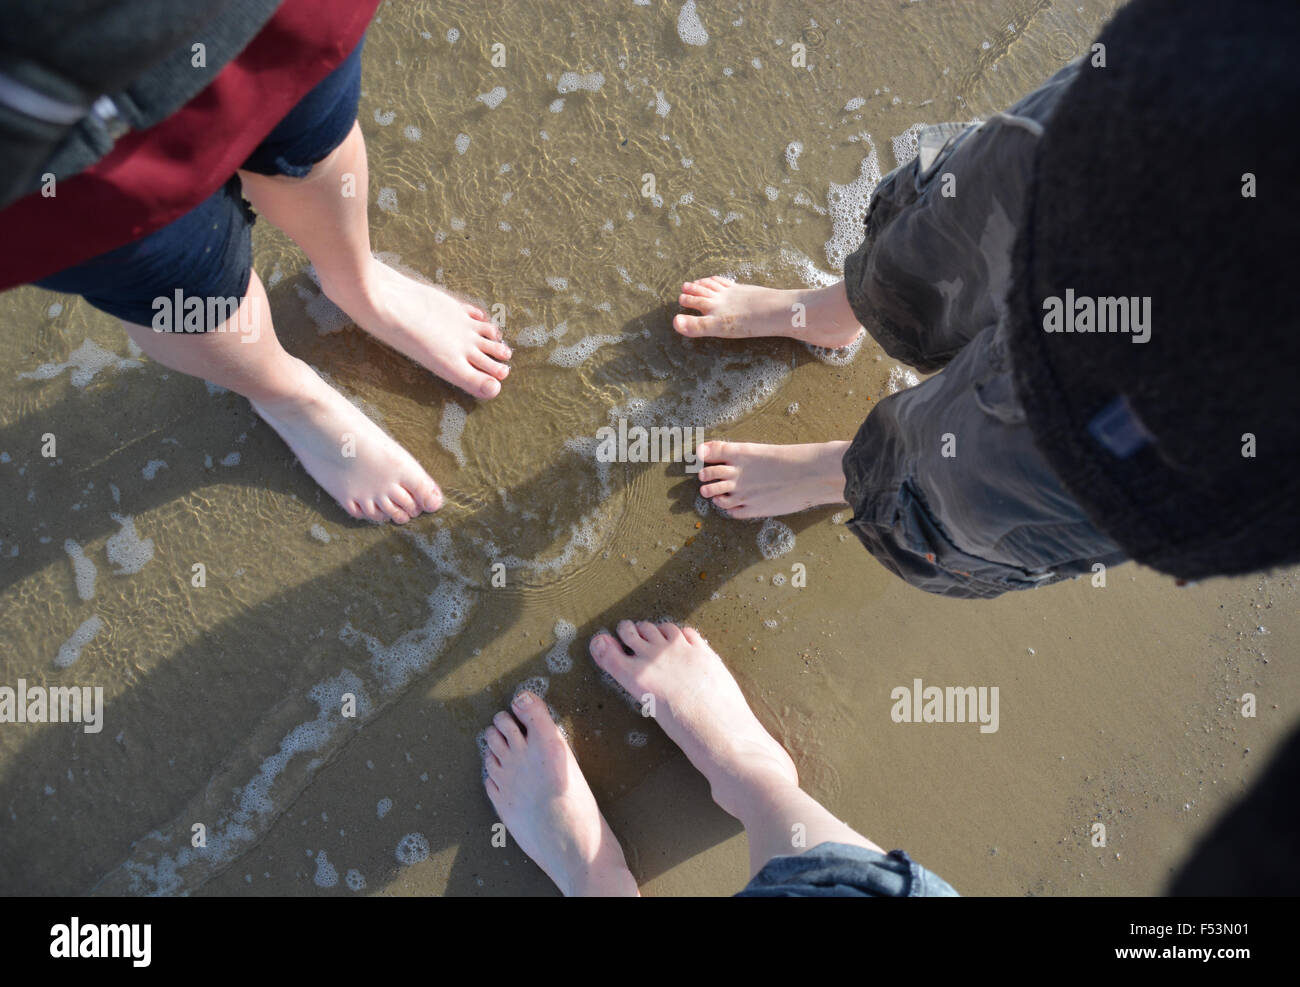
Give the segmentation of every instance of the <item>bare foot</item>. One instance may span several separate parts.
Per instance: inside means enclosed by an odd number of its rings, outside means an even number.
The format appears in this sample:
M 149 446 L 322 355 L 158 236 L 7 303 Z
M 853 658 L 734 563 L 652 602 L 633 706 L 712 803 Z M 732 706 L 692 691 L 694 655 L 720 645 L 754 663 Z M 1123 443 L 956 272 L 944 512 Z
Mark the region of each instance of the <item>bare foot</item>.
M 694 628 L 624 620 L 616 628 L 619 641 L 605 632 L 594 636 L 589 645 L 593 659 L 646 709 L 653 696 L 653 717 L 710 783 L 713 798 L 722 809 L 736 816 L 745 794 L 771 782 L 798 787 L 798 773 L 789 755 L 755 717 L 733 676 L 700 634 Z
M 361 284 L 344 286 L 321 284 L 325 294 L 350 316 L 361 328 L 444 379 L 477 398 L 495 398 L 509 372 L 510 347 L 503 342 L 501 332 L 481 309 L 461 301 L 441 289 L 413 280 L 374 258 L 370 274 Z
M 675 331 L 689 337 L 745 338 L 783 336 L 821 347 L 838 348 L 850 345 L 862 331 L 851 308 L 842 282 L 825 288 L 783 290 L 740 284 L 722 276 L 684 283 L 679 300 L 681 307 L 702 312 L 700 316 L 680 314 L 673 318 Z
M 636 896 L 638 891 L 619 844 L 605 820 L 569 746 L 559 732 L 544 702 L 525 690 L 517 695 L 510 711 L 499 712 L 485 734 L 488 749 L 484 756 L 487 775 L 484 786 L 499 817 L 526 855 L 537 863 L 566 896 Z
M 294 358 L 291 365 L 299 378 L 286 390 L 289 396 L 252 403 L 255 410 L 283 438 L 308 472 L 351 516 L 379 522 L 390 520 L 401 524 L 426 511 L 436 511 L 442 504 L 442 495 L 436 483 L 407 451 L 303 362 Z
M 700 461 L 708 464 L 699 471 L 700 494 L 736 518 L 769 517 L 793 513 L 817 506 L 847 503 L 843 495 L 845 483 L 841 462 L 850 443 L 846 441 L 782 445 L 711 441 L 700 445 L 697 451 Z

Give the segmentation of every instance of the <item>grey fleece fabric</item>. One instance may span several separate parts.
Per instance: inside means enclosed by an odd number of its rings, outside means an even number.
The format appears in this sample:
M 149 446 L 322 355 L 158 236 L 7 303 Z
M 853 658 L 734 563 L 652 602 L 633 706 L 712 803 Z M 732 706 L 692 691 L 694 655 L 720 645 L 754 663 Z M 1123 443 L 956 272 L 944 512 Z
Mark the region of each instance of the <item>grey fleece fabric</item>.
M 269 21 L 282 0 L 145 0 L 105 3 L 100 0 L 8 0 L 0 26 L 0 73 L 20 86 L 88 111 L 74 126 L 54 125 L 0 104 L 0 207 L 37 189 L 44 172 L 64 178 L 81 172 L 104 156 L 123 131 L 146 129 L 163 120 L 203 90 Z M 96 100 L 107 95 L 112 102 L 110 112 L 89 112 Z M 204 66 L 195 66 L 192 46 L 204 44 Z
M 1300 563 L 1300 406 L 1296 386 L 1300 331 L 1294 287 L 1300 244 L 1300 145 L 1294 133 L 1300 94 L 1300 2 L 1285 0 L 1134 0 L 1119 11 L 1099 36 L 1107 64 L 1083 68 L 1061 99 L 1039 147 L 1007 299 L 1016 388 L 1037 441 L 1052 467 L 1099 525 L 1138 562 L 1187 581 Z M 1054 320 L 1045 312 L 1080 308 L 1082 319 Z M 1131 313 L 1141 315 L 1142 335 L 1129 337 Z

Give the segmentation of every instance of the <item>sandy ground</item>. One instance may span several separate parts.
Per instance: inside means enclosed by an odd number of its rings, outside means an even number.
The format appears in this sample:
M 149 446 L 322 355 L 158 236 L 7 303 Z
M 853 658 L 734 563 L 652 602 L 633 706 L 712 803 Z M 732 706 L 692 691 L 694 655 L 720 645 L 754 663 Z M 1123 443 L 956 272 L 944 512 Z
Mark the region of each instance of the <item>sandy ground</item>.
M 350 521 L 313 483 L 245 401 L 136 357 L 116 322 L 77 300 L 23 288 L 0 299 L 0 485 L 0 684 L 102 686 L 106 726 L 93 736 L 72 725 L 0 725 L 0 890 L 6 893 L 397 894 L 548 894 L 549 882 L 514 846 L 493 847 L 493 813 L 481 790 L 476 735 L 523 681 L 546 691 L 647 895 L 727 894 L 746 880 L 745 838 L 672 745 L 598 679 L 584 641 L 624 617 L 669 617 L 699 626 L 728 661 L 764 721 L 794 754 L 808 790 L 881 845 L 902 847 L 966 894 L 1158 894 L 1190 846 L 1249 784 L 1298 713 L 1296 572 L 1214 581 L 1188 588 L 1136 567 L 985 603 L 935 599 L 897 581 L 863 551 L 834 509 L 791 516 L 785 553 L 767 557 L 761 527 L 702 510 L 681 465 L 596 464 L 589 449 L 597 428 L 638 408 L 732 438 L 787 442 L 849 437 L 872 405 L 909 380 L 871 342 L 837 365 L 792 342 L 683 342 L 668 326 L 681 279 L 728 271 L 778 286 L 825 280 L 872 187 L 869 154 L 886 173 L 906 153 L 912 125 L 987 114 L 1013 101 L 1086 47 L 1109 3 L 699 3 L 707 44 L 684 45 L 676 29 L 679 4 L 536 4 L 386 3 L 368 41 L 360 118 L 369 144 L 374 247 L 456 292 L 505 307 L 516 367 L 499 399 L 479 405 L 348 327 L 319 294 L 299 253 L 264 222 L 254 241 L 281 338 L 375 417 L 440 479 L 449 504 L 401 531 Z M 999 688 L 999 726 L 893 723 L 891 690 L 923 683 Z M 359 696 L 357 717 L 337 716 L 341 692 Z M 658 202 L 639 195 L 644 174 L 656 175 Z M 806 44 L 808 67 L 789 65 L 794 42 Z M 1257 717 L 1240 715 L 1245 693 L 1257 697 Z

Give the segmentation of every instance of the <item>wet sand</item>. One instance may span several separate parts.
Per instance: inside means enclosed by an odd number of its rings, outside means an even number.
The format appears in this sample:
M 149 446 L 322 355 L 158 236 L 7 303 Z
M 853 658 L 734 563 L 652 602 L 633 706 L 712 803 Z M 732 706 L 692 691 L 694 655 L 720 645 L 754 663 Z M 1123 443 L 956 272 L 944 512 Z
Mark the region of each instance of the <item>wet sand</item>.
M 1082 580 L 986 602 L 936 599 L 899 583 L 861 549 L 835 509 L 793 515 L 779 556 L 761 526 L 703 510 L 681 465 L 596 463 L 595 430 L 617 418 L 708 427 L 709 435 L 783 443 L 849 437 L 873 404 L 908 379 L 871 341 L 838 362 L 784 339 L 744 343 L 681 340 L 669 326 L 681 280 L 725 271 L 777 286 L 826 282 L 871 190 L 870 154 L 887 173 L 913 125 L 985 115 L 1010 103 L 1087 47 L 1110 3 L 699 3 L 707 44 L 686 45 L 677 32 L 679 3 L 570 5 L 385 4 L 368 38 L 360 118 L 370 149 L 373 246 L 451 290 L 504 309 L 514 369 L 499 399 L 476 403 L 348 326 L 320 296 L 300 253 L 265 222 L 255 229 L 256 258 L 282 339 L 370 413 L 436 476 L 449 503 L 401 530 L 352 521 L 319 490 L 244 400 L 135 357 L 117 323 L 79 301 L 26 288 L 0 298 L 0 484 L 0 683 L 103 686 L 106 726 L 93 736 L 72 725 L 0 725 L 0 893 L 550 894 L 549 881 L 512 846 L 492 846 L 494 816 L 481 788 L 475 736 L 522 682 L 545 689 L 646 894 L 730 894 L 746 879 L 744 837 L 669 742 L 600 680 L 584 650 L 590 634 L 623 618 L 669 617 L 699 626 L 730 665 L 764 721 L 792 752 L 809 791 L 881 845 L 902 847 L 966 894 L 1158 894 L 1187 849 L 1256 775 L 1297 714 L 1297 573 L 1215 580 L 1188 589 L 1132 565 L 1109 571 L 1104 589 Z M 893 723 L 891 689 L 923 683 L 1000 688 L 1000 725 Z M 336 715 L 342 692 L 359 696 L 356 718 Z M 789 65 L 792 43 L 807 45 L 807 68 Z M 1239 715 L 1244 692 L 1258 696 L 1258 717 Z M 655 175 L 658 200 L 640 195 L 646 173 Z M 1093 823 L 1106 825 L 1107 846 L 1091 845 Z M 189 846 L 200 822 L 208 847 Z

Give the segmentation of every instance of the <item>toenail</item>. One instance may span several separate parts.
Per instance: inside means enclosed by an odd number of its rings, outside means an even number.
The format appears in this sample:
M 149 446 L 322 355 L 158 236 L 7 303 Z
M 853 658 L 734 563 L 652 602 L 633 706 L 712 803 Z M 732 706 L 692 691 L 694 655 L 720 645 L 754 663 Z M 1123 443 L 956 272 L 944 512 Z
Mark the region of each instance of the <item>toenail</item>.
M 522 708 L 528 706 L 532 703 L 533 699 L 532 695 L 526 691 L 518 693 L 514 700 L 514 705 Z

